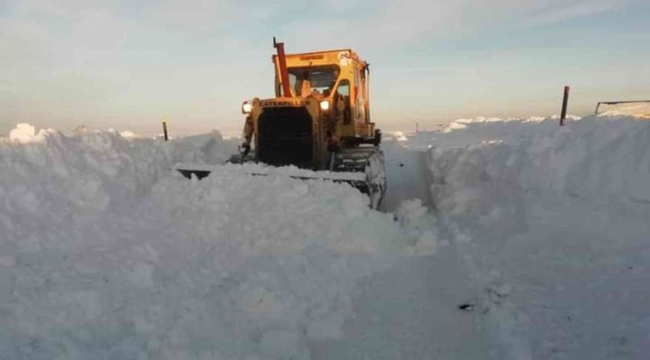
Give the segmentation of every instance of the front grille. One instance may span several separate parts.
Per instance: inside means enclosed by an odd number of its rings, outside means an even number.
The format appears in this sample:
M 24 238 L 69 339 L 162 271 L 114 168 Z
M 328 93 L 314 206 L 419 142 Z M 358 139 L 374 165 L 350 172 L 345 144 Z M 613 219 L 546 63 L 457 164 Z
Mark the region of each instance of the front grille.
M 264 163 L 275 166 L 294 165 L 301 168 L 314 168 L 313 160 L 312 121 L 306 107 L 278 107 L 264 109 L 258 120 L 258 126 L 259 136 L 257 154 L 258 160 Z

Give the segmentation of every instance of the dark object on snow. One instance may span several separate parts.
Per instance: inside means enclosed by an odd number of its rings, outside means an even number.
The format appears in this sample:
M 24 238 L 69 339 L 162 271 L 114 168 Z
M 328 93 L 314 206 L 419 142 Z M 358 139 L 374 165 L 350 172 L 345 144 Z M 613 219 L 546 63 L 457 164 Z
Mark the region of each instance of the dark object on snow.
M 569 95 L 570 87 L 565 85 L 564 90 L 563 101 L 561 110 L 560 125 L 560 126 L 564 126 L 564 121 L 566 117 Z
M 470 303 L 465 303 L 458 306 L 458 309 L 465 311 L 473 311 L 475 305 Z
M 162 121 L 164 137 L 165 141 L 168 141 L 168 135 L 167 124 L 165 120 L 163 119 Z

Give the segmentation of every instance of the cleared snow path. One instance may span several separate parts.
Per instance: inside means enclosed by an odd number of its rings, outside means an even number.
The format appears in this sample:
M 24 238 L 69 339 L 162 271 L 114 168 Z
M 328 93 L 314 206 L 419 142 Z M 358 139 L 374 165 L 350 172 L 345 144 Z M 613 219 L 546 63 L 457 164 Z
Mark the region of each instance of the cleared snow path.
M 433 256 L 400 257 L 391 268 L 370 278 L 359 285 L 360 294 L 354 301 L 355 317 L 345 323 L 342 336 L 337 339 L 309 342 L 312 359 L 421 359 L 425 358 L 454 359 L 480 359 L 495 351 L 484 331 L 483 316 L 476 311 L 458 309 L 461 304 L 475 303 L 480 294 L 471 279 L 464 257 L 456 251 L 456 245 L 438 236 L 437 254 Z M 385 154 L 388 185 L 388 191 L 382 205 L 382 210 L 402 213 L 405 200 L 414 200 L 426 206 L 429 210 L 424 216 L 430 219 L 428 227 L 435 226 L 436 235 L 441 225 L 435 223 L 430 193 L 431 175 L 427 165 L 427 147 L 410 149 L 401 144 L 394 136 L 385 140 L 382 146 Z
M 429 187 L 431 183 L 431 176 L 428 166 L 427 158 L 428 154 L 426 148 L 414 150 L 409 149 L 399 142 L 397 138 L 393 136 L 387 138 L 383 141 L 382 148 L 384 152 L 388 187 L 383 201 L 380 206 L 380 210 L 385 211 L 393 211 L 403 200 L 412 199 L 420 199 L 423 206 L 432 207 L 431 195 Z
M 355 300 L 356 317 L 343 326 L 343 337 L 339 340 L 316 342 L 310 344 L 313 359 L 467 359 L 486 359 L 489 346 L 483 333 L 476 331 L 481 322 L 476 312 L 459 310 L 458 306 L 477 296 L 451 248 L 447 246 L 434 257 L 402 258 L 387 272 L 374 276 L 362 285 L 363 294 Z
M 417 358 L 425 355 L 443 359 L 501 359 L 524 360 L 531 357 L 527 338 L 517 333 L 519 324 L 517 314 L 500 296 L 494 294 L 491 274 L 483 274 L 468 248 L 465 235 L 458 236 L 457 224 L 449 222 L 445 211 L 437 208 L 432 195 L 439 184 L 435 184 L 430 167 L 432 148 L 443 151 L 460 151 L 469 144 L 494 141 L 503 132 L 488 126 L 491 131 L 444 133 L 426 133 L 414 134 L 407 138 L 403 136 L 393 136 L 384 141 L 383 148 L 386 160 L 388 190 L 381 208 L 385 211 L 393 211 L 408 199 L 417 199 L 428 208 L 428 216 L 434 218 L 440 253 L 434 258 L 402 265 L 397 271 L 410 275 L 410 280 L 396 279 L 395 290 L 390 289 L 391 275 L 386 275 L 387 282 L 378 282 L 368 293 L 365 301 L 378 303 L 375 312 L 387 312 L 387 320 L 375 325 L 379 328 L 352 342 L 330 344 L 329 358 L 357 358 L 361 354 L 354 349 L 359 343 L 372 344 L 389 343 L 388 350 L 381 346 L 369 351 L 373 358 Z M 362 328 L 375 329 L 361 316 L 351 324 L 357 332 Z M 527 131 L 518 129 L 509 135 L 518 139 Z M 469 306 L 468 311 L 458 310 L 461 305 Z M 411 331 L 411 326 L 420 327 L 422 331 Z M 371 312 L 367 317 L 375 319 L 377 315 Z M 403 334 L 400 340 L 395 340 L 396 334 Z M 380 299 L 387 299 L 388 306 Z

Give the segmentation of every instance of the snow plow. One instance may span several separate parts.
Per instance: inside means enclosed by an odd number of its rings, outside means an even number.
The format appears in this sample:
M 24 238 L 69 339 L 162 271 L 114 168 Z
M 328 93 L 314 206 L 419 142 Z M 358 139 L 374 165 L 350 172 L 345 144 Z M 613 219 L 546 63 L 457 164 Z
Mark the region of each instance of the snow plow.
M 291 167 L 297 171 L 283 171 L 289 176 L 301 179 L 320 179 L 347 183 L 368 195 L 371 208 L 378 208 L 386 189 L 386 180 L 383 154 L 380 148 L 381 132 L 370 119 L 369 96 L 369 64 L 363 60 L 351 49 L 330 50 L 295 54 L 285 54 L 283 43 L 278 43 L 274 37 L 273 43 L 277 53 L 272 56 L 275 72 L 275 97 L 268 99 L 255 98 L 242 103 L 241 110 L 245 117 L 243 136 L 244 140 L 240 147 L 240 153 L 234 155 L 230 162 L 237 163 L 254 162 L 273 167 Z M 179 165 L 175 168 L 187 178 L 195 176 L 199 179 L 209 175 L 213 171 L 208 167 Z M 252 171 L 251 175 L 267 175 L 266 171 Z

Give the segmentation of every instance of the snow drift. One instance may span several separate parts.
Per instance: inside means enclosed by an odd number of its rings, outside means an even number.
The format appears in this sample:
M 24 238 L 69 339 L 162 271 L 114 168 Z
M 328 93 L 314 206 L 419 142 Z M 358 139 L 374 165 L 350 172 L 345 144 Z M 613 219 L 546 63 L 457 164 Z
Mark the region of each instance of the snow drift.
M 580 119 L 575 118 L 560 128 L 556 118 L 501 121 L 465 120 L 450 126 L 445 134 L 420 134 L 413 141 L 422 144 L 429 138 L 429 165 L 431 173 L 431 192 L 441 219 L 474 274 L 475 285 L 486 289 L 478 300 L 496 340 L 509 350 L 498 356 L 515 359 L 551 358 L 592 359 L 631 359 L 646 356 L 650 350 L 649 328 L 650 316 L 645 300 L 649 295 L 650 223 L 650 122 L 622 116 L 591 116 Z
M 431 150 L 430 161 L 434 186 L 432 190 L 438 204 L 449 214 L 475 212 L 486 213 L 485 205 L 495 212 L 494 205 L 504 203 L 498 199 L 517 198 L 521 192 L 549 193 L 598 202 L 646 203 L 650 202 L 650 143 L 650 123 L 637 121 L 624 117 L 588 117 L 583 119 L 569 122 L 566 127 L 558 127 L 556 119 L 548 119 L 535 123 L 529 121 L 496 123 L 490 131 L 478 130 L 483 136 L 492 137 L 491 141 L 479 140 L 479 143 L 448 149 L 439 146 Z M 492 187 L 495 196 L 484 197 L 486 191 L 476 192 L 482 186 Z M 485 123 L 479 122 L 476 127 L 482 127 Z M 510 128 L 501 132 L 499 128 Z
M 115 132 L 85 133 L 69 137 L 52 130 L 35 131 L 33 127 L 21 125 L 0 143 L 0 353 L 2 359 L 102 359 L 245 359 L 309 358 L 308 342 L 340 337 L 343 322 L 354 315 L 352 304 L 359 280 L 390 267 L 394 255 L 435 252 L 435 233 L 419 202 L 405 203 L 398 222 L 391 215 L 370 210 L 364 197 L 350 186 L 318 180 L 300 181 L 274 173 L 264 177 L 246 176 L 225 165 L 203 181 L 188 180 L 170 169 L 179 162 L 222 164 L 234 149 L 216 133 L 166 142 L 148 139 L 128 139 Z

